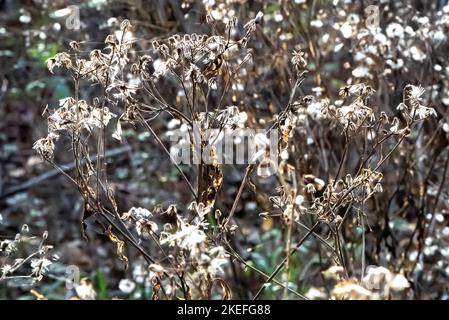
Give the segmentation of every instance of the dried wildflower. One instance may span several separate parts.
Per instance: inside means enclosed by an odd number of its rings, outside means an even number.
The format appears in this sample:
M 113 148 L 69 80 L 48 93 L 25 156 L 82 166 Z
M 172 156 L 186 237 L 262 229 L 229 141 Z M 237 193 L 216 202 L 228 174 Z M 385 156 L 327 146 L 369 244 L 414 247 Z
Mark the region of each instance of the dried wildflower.
M 7 278 L 6 277 L 10 272 L 14 270 L 12 265 L 8 264 L 4 264 L 0 269 L 1 273 L 0 278 L 1 279 Z
M 422 95 L 424 94 L 425 90 L 423 87 L 419 86 L 407 85 L 404 90 L 405 96 L 406 94 L 406 99 L 413 99 L 417 101 L 421 101 L 422 99 Z
M 76 51 L 79 51 L 79 43 L 75 41 L 71 41 L 69 44 L 72 49 Z
M 263 17 L 263 14 L 260 10 L 256 15 L 256 16 L 254 20 L 255 23 L 258 24 L 260 23 Z
M 117 122 L 116 130 L 113 132 L 112 137 L 117 140 L 121 142 L 122 142 L 122 129 L 120 120 L 120 118 Z
M 208 206 L 206 206 L 202 203 L 198 203 L 194 201 L 189 205 L 188 209 L 195 212 L 198 216 L 199 217 L 199 221 L 202 221 L 206 216 L 209 212 L 211 208 Z
M 180 220 L 180 230 L 175 233 L 175 234 L 164 237 L 160 240 L 161 245 L 168 244 L 171 246 L 177 246 L 186 250 L 190 251 L 191 256 L 195 256 L 199 250 L 198 246 L 203 243 L 204 243 L 207 237 L 204 232 L 200 229 L 200 225 L 191 225 L 185 222 Z M 161 236 L 163 235 L 161 232 Z
M 163 76 L 167 73 L 168 69 L 167 62 L 165 62 L 159 59 L 155 60 L 153 65 L 154 69 L 154 73 L 152 75 L 155 79 L 156 80 Z
M 248 64 L 252 64 L 253 62 L 253 52 L 251 51 L 247 53 L 240 64 L 239 63 L 239 68 L 243 65 L 247 63 Z
M 185 72 L 184 76 L 186 80 L 190 80 L 191 79 L 196 82 L 201 83 L 200 80 L 201 79 L 200 76 L 201 73 L 199 68 L 194 64 L 190 64 L 190 65 L 187 71 Z
M 356 130 L 367 120 L 374 121 L 374 115 L 371 108 L 368 107 L 359 101 L 357 100 L 351 104 L 347 106 L 343 106 L 337 109 L 337 116 L 341 125 L 352 130 Z
M 217 79 L 214 77 L 213 77 L 208 80 L 208 87 L 212 90 L 217 90 L 218 86 L 217 85 Z
M 386 31 L 386 33 L 388 37 L 392 38 L 396 37 L 397 38 L 402 38 L 404 35 L 404 29 L 400 24 L 396 23 L 391 23 L 387 26 Z
M 416 46 L 412 46 L 408 51 L 409 54 L 411 55 L 412 59 L 420 62 L 424 61 L 427 57 L 427 55 L 420 49 Z
M 436 111 L 432 108 L 421 105 L 419 101 L 422 101 L 422 95 L 424 94 L 425 90 L 420 86 L 407 85 L 404 89 L 404 98 L 402 103 L 397 106 L 397 110 L 402 112 L 402 113 L 407 119 L 409 121 L 418 119 L 421 120 L 425 119 L 431 116 L 437 116 Z
M 339 29 L 342 34 L 344 38 L 350 38 L 353 34 L 353 28 L 349 22 L 346 22 L 342 24 Z
M 212 258 L 209 263 L 208 269 L 208 273 L 212 276 L 222 275 L 224 274 L 223 265 L 227 264 L 229 262 L 228 255 L 225 249 L 221 246 L 216 246 L 218 247 L 211 248 L 208 253 Z
M 206 17 L 206 23 L 211 24 L 213 24 L 215 21 L 214 17 L 210 14 L 207 14 Z
M 129 294 L 133 292 L 136 287 L 136 286 L 135 282 L 130 279 L 121 279 L 118 286 L 120 290 L 121 291 L 126 294 Z
M 107 36 L 104 42 L 109 46 L 114 47 L 118 45 L 119 43 L 119 42 L 115 34 L 111 34 Z M 94 56 L 98 56 L 99 51 L 96 51 L 96 55 Z
M 51 160 L 53 157 L 55 147 L 54 140 L 57 136 L 55 134 L 51 133 L 45 138 L 42 138 L 38 140 L 34 143 L 33 148 L 44 160 Z
M 116 115 L 110 112 L 108 107 L 103 107 L 105 108 L 94 108 L 90 114 L 89 120 L 88 118 L 86 122 L 88 124 L 86 125 L 91 125 L 95 126 L 99 128 L 106 127 L 111 119 L 116 117 Z
M 277 170 L 278 167 L 276 161 L 268 157 L 264 157 L 259 163 L 256 171 L 257 175 L 263 178 L 266 178 L 271 176 L 275 174 Z
M 392 291 L 402 291 L 410 287 L 410 284 L 406 278 L 401 274 L 398 274 L 394 276 L 394 278 L 390 281 L 389 285 Z
M 418 118 L 418 119 L 422 120 L 427 118 L 431 116 L 437 116 L 437 114 L 434 108 L 427 107 L 420 105 L 419 108 L 416 109 L 416 113 L 415 113 Z
M 370 69 L 364 66 L 359 66 L 352 71 L 352 75 L 356 78 L 372 78 L 372 76 L 370 73 Z
M 139 87 L 136 85 L 131 83 L 127 83 L 119 80 L 115 80 L 106 90 L 107 94 L 108 93 L 112 91 L 113 92 L 113 97 L 120 100 L 124 101 L 128 101 L 136 92 Z
M 213 58 L 210 62 L 206 64 L 202 71 L 202 73 L 206 78 L 215 77 L 218 75 L 223 64 L 223 57 L 220 53 L 217 57 Z
M 49 270 L 49 266 L 53 263 L 52 262 L 44 257 L 37 259 L 32 259 L 31 262 L 32 273 L 34 277 L 35 277 L 39 280 L 42 279 L 43 275 Z
M 310 184 L 305 185 L 305 189 L 307 193 L 312 194 L 316 193 L 316 191 L 315 187 L 312 183 L 308 183 Z
M 151 270 L 153 272 L 158 273 L 160 274 L 164 272 L 165 270 L 161 265 L 157 264 L 153 264 L 155 263 L 151 264 L 150 263 L 149 270 Z
M 311 300 L 317 300 L 326 299 L 327 297 L 326 291 L 320 288 L 310 287 L 307 292 L 303 295 L 306 295 L 304 296 Z
M 349 280 L 347 281 L 341 282 L 336 285 L 332 292 L 333 296 L 337 299 L 362 300 L 366 300 L 372 298 L 372 292 L 366 289 L 358 284 L 353 280 Z
M 294 206 L 292 204 L 288 204 L 285 209 L 282 215 L 282 216 L 284 220 L 287 224 L 291 222 L 292 219 L 295 220 L 299 219 L 298 218 L 297 212 L 298 211 L 294 210 Z
M 305 53 L 301 50 L 293 50 L 292 55 L 291 61 L 295 69 L 298 73 L 303 70 L 306 66 L 307 65 L 307 61 L 305 59 Z
M 309 184 L 313 185 L 314 189 L 321 191 L 324 189 L 325 185 L 325 181 L 311 174 L 307 174 L 303 176 L 303 179 L 307 186 L 307 184 Z
M 392 279 L 392 275 L 390 271 L 387 269 L 383 267 L 371 267 L 367 270 L 366 274 L 362 280 L 362 284 L 367 288 L 371 290 L 375 289 L 380 290 L 380 289 L 384 289 L 387 285 Z
M 126 29 L 131 27 L 131 24 L 129 20 L 125 19 L 125 21 L 124 19 L 120 25 L 120 29 L 122 30 L 126 30 Z
M 327 269 L 328 270 L 322 271 L 322 272 L 325 278 L 330 279 L 334 279 L 339 280 L 343 279 L 344 275 L 344 268 L 341 266 L 333 266 Z
M 259 11 L 256 15 L 256 17 L 248 22 L 244 25 L 244 29 L 246 30 L 246 34 L 248 35 L 252 33 L 256 30 L 256 26 L 260 23 L 263 17 L 263 13 Z
M 97 294 L 90 279 L 86 278 L 82 278 L 80 282 L 80 284 L 75 287 L 75 290 L 79 298 L 83 300 L 95 300 Z
M 50 72 L 53 73 L 53 69 L 56 67 L 62 67 L 68 69 L 72 68 L 72 62 L 70 56 L 65 52 L 61 52 L 63 53 L 57 53 L 54 57 L 47 59 L 47 67 Z

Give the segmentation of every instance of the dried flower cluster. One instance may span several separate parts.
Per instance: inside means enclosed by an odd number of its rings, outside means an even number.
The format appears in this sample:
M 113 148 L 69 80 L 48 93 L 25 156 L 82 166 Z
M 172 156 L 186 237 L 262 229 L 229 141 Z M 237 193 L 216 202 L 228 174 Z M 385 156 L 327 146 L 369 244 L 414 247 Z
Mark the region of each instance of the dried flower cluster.
M 0 256 L 3 261 L 0 267 L 0 281 L 11 280 L 29 286 L 40 281 L 49 270 L 50 265 L 55 261 L 58 260 L 58 256 L 52 253 L 53 246 L 44 244 L 48 236 L 46 231 L 40 240 L 28 235 L 29 229 L 27 225 L 23 225 L 20 233 L 17 233 L 13 240 L 5 239 L 0 242 Z M 24 246 L 30 246 L 32 252 L 25 257 L 21 257 L 20 248 Z

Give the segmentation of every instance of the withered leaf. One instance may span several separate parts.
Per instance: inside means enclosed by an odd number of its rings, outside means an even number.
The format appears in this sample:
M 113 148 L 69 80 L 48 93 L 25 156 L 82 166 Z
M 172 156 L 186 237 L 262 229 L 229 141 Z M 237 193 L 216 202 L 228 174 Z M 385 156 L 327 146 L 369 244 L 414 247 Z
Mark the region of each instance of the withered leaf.
M 128 266 L 128 259 L 124 254 L 124 241 L 119 239 L 112 231 L 112 226 L 109 226 L 107 232 L 109 239 L 115 243 L 117 248 L 117 254 L 120 260 L 124 262 L 125 262 L 125 268 L 129 267 Z
M 224 280 L 220 278 L 217 278 L 213 281 L 219 283 L 222 289 L 223 293 L 222 300 L 231 300 L 232 296 L 231 291 L 228 285 Z

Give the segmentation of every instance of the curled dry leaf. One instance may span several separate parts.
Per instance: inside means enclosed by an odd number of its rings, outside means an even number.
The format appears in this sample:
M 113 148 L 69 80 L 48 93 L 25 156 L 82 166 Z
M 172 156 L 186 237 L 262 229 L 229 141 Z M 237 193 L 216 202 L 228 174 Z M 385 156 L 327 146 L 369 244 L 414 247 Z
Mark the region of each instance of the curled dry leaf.
M 124 262 L 125 262 L 125 268 L 129 267 L 128 266 L 128 259 L 124 254 L 124 241 L 119 239 L 112 231 L 112 226 L 109 226 L 107 232 L 109 239 L 116 244 L 117 252 L 117 254 L 120 260 Z
M 231 300 L 232 298 L 232 294 L 230 289 L 228 285 L 224 280 L 220 278 L 215 278 L 217 279 L 214 279 L 213 283 L 218 282 L 220 285 L 223 293 L 222 296 L 222 300 Z M 212 288 L 211 289 L 212 291 Z

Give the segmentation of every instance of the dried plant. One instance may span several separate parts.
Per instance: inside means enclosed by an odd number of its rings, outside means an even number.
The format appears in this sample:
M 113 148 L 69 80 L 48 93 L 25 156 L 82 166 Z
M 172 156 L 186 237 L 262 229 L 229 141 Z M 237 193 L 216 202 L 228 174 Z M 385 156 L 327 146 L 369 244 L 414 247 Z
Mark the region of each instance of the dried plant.
M 58 259 L 57 255 L 52 253 L 53 246 L 44 244 L 48 236 L 48 232 L 44 232 L 41 239 L 28 236 L 29 228 L 27 224 L 23 225 L 20 233 L 17 233 L 14 239 L 5 239 L 0 242 L 0 252 L 1 256 L 0 279 L 1 282 L 10 281 L 14 282 L 18 285 L 31 285 L 42 280 L 52 263 Z M 26 247 L 31 247 L 32 252 L 23 257 L 20 252 L 31 250 Z
M 118 29 L 106 37 L 102 48 L 91 49 L 85 42 L 71 42 L 69 50 L 48 59 L 47 66 L 51 74 L 60 68 L 73 79 L 73 96 L 60 100 L 58 108 L 47 108 L 48 134 L 34 143 L 34 150 L 69 179 L 85 201 L 80 224 L 84 237 L 88 224 L 95 223 L 114 246 L 117 258 L 126 268 L 131 265 L 133 277 L 120 280 L 120 289 L 129 295 L 138 285 L 147 288 L 154 299 L 190 299 L 279 297 L 283 298 L 384 299 L 420 298 L 427 289 L 419 289 L 418 283 L 435 283 L 435 275 L 449 265 L 446 251 L 438 270 L 431 262 L 433 256 L 447 244 L 448 229 L 443 224 L 447 210 L 446 174 L 449 161 L 447 146 L 448 65 L 445 56 L 448 43 L 445 33 L 449 26 L 449 7 L 445 6 L 431 16 L 421 16 L 399 4 L 380 4 L 386 17 L 385 25 L 367 25 L 362 6 L 343 1 L 333 1 L 337 9 L 325 3 L 281 2 L 273 13 L 252 12 L 252 18 L 237 18 L 233 1 L 216 5 L 205 0 L 205 33 L 177 33 L 141 42 L 131 22 L 123 19 Z M 127 144 L 127 128 L 142 132 L 165 154 L 167 164 L 176 169 L 185 192 L 180 202 L 151 208 L 136 206 L 123 210 L 108 173 L 107 150 L 117 143 Z M 240 129 L 263 129 L 277 134 L 276 160 L 268 157 L 270 142 L 268 133 L 254 135 L 256 153 L 231 188 L 229 169 L 221 160 L 222 152 L 215 145 L 228 133 L 233 133 L 232 148 L 244 143 L 244 137 L 234 134 Z M 281 230 L 282 250 L 271 267 L 265 270 L 253 262 L 262 231 Z M 31 264 L 33 278 L 40 279 L 47 268 L 47 247 L 41 244 Z M 67 143 L 74 161 L 73 175 L 54 161 L 54 154 Z M 5 278 L 33 256 L 3 266 L 1 278 Z M 190 165 L 180 164 L 174 156 L 187 150 L 200 150 L 189 157 Z M 256 202 L 255 216 L 238 217 L 243 206 Z M 79 297 L 96 298 L 88 282 L 81 287 Z M 248 231 L 248 221 L 257 217 L 259 232 Z M 295 269 L 300 258 L 304 265 L 300 274 Z M 184 133 L 183 139 L 172 143 L 179 133 Z M 15 245 L 13 241 L 1 245 L 3 249 Z M 269 27 L 279 31 L 275 34 L 266 34 Z

